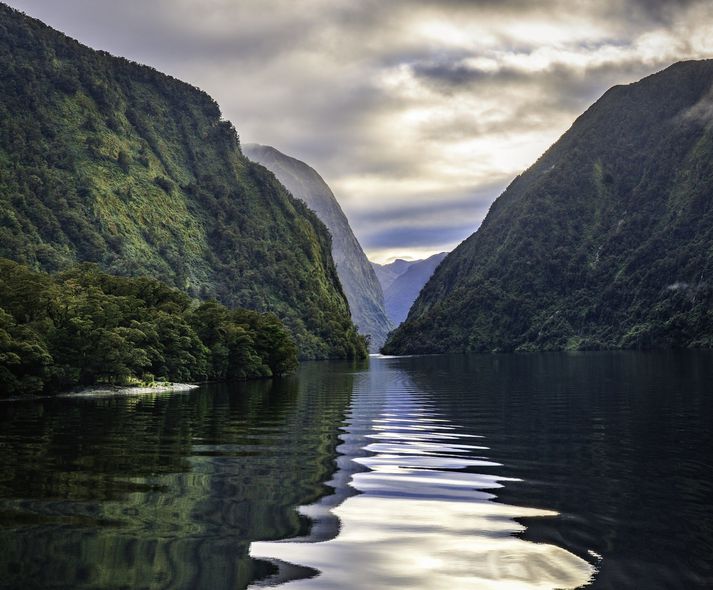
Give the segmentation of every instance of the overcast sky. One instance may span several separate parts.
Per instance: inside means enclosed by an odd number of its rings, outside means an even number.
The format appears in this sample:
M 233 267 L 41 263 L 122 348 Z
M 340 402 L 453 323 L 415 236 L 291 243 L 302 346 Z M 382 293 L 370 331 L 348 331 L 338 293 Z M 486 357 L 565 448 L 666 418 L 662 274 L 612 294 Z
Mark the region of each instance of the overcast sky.
M 313 166 L 332 187 L 368 255 L 379 262 L 395 257 L 421 257 L 452 248 L 478 228 L 490 205 L 508 183 L 556 140 L 582 111 L 612 85 L 631 82 L 679 60 L 713 56 L 713 2 L 677 0 L 542 0 L 185 0 L 12 0 L 8 3 L 91 46 L 147 64 L 201 87 L 219 101 L 225 117 L 235 123 L 242 141 L 268 144 Z

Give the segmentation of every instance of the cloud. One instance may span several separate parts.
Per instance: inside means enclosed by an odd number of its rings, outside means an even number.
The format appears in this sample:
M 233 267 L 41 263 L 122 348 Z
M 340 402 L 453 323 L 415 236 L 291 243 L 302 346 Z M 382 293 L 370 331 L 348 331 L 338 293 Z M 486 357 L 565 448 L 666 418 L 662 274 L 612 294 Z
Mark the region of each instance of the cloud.
M 713 27 L 708 0 L 544 0 L 536 3 L 529 0 L 309 0 L 124 0 L 9 0 L 11 4 L 94 47 L 146 63 L 203 88 L 218 100 L 226 117 L 234 122 L 243 141 L 269 144 L 314 166 L 333 188 L 365 249 L 373 257 L 432 253 L 452 246 L 475 230 L 498 193 L 568 128 L 576 117 L 612 85 L 632 82 L 681 59 L 713 57 Z M 698 110 L 708 114 L 707 103 Z
M 432 243 L 451 243 L 455 241 L 463 240 L 470 232 L 471 226 L 463 224 L 459 227 L 454 227 L 450 225 L 440 226 L 436 225 L 414 228 L 410 226 L 398 226 L 394 227 L 388 232 L 376 234 L 372 239 L 373 246 L 378 249 L 389 248 L 393 249 L 403 245 L 407 248 Z
M 680 122 L 692 122 L 701 125 L 706 125 L 713 121 L 713 85 L 709 90 L 698 102 L 682 113 L 680 115 Z

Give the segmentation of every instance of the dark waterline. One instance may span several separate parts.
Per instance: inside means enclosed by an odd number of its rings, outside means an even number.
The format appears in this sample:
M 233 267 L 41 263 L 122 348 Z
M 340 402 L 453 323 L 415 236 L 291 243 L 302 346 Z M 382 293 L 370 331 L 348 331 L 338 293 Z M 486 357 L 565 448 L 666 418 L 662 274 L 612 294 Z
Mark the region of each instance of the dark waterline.
M 206 388 L 185 394 L 87 400 L 50 400 L 0 405 L 0 588 L 245 588 L 256 581 L 275 582 L 293 579 L 286 587 L 328 588 L 330 580 L 344 580 L 343 588 L 399 587 L 442 588 L 444 579 L 452 588 L 531 588 L 537 581 L 567 588 L 591 578 L 591 588 L 711 588 L 713 577 L 713 354 L 706 352 L 656 353 L 605 353 L 427 357 L 372 360 L 370 368 L 340 363 L 307 364 L 293 380 Z M 263 542 L 297 537 L 322 541 L 298 545 Z M 290 554 L 294 567 L 266 560 Z M 364 543 L 362 530 L 373 538 Z

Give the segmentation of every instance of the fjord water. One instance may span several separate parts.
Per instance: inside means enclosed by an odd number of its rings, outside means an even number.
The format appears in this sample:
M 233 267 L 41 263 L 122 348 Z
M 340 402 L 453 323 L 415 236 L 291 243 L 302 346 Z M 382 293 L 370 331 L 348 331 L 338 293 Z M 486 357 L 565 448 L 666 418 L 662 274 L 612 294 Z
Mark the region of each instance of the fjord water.
M 203 388 L 184 394 L 0 403 L 0 586 L 4 588 L 240 588 L 276 585 L 287 588 L 475 588 L 479 589 L 610 588 L 711 588 L 713 581 L 713 355 L 708 352 L 651 353 L 607 353 L 446 356 L 372 359 L 369 365 L 313 362 L 289 380 Z

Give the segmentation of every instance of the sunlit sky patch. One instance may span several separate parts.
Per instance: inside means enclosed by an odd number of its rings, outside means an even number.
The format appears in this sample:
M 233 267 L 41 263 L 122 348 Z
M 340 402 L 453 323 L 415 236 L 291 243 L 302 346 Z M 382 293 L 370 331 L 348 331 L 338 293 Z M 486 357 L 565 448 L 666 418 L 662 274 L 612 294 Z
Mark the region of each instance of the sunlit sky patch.
M 510 181 L 556 140 L 582 111 L 612 85 L 631 82 L 682 59 L 713 57 L 713 7 L 709 0 L 583 0 L 579 1 L 471 0 L 127 0 L 12 0 L 8 3 L 91 46 L 147 64 L 199 86 L 218 100 L 225 116 L 236 124 L 242 141 L 269 144 L 314 166 L 332 187 L 369 257 L 380 262 L 397 256 L 418 258 L 454 247 L 478 227 L 489 206 Z

